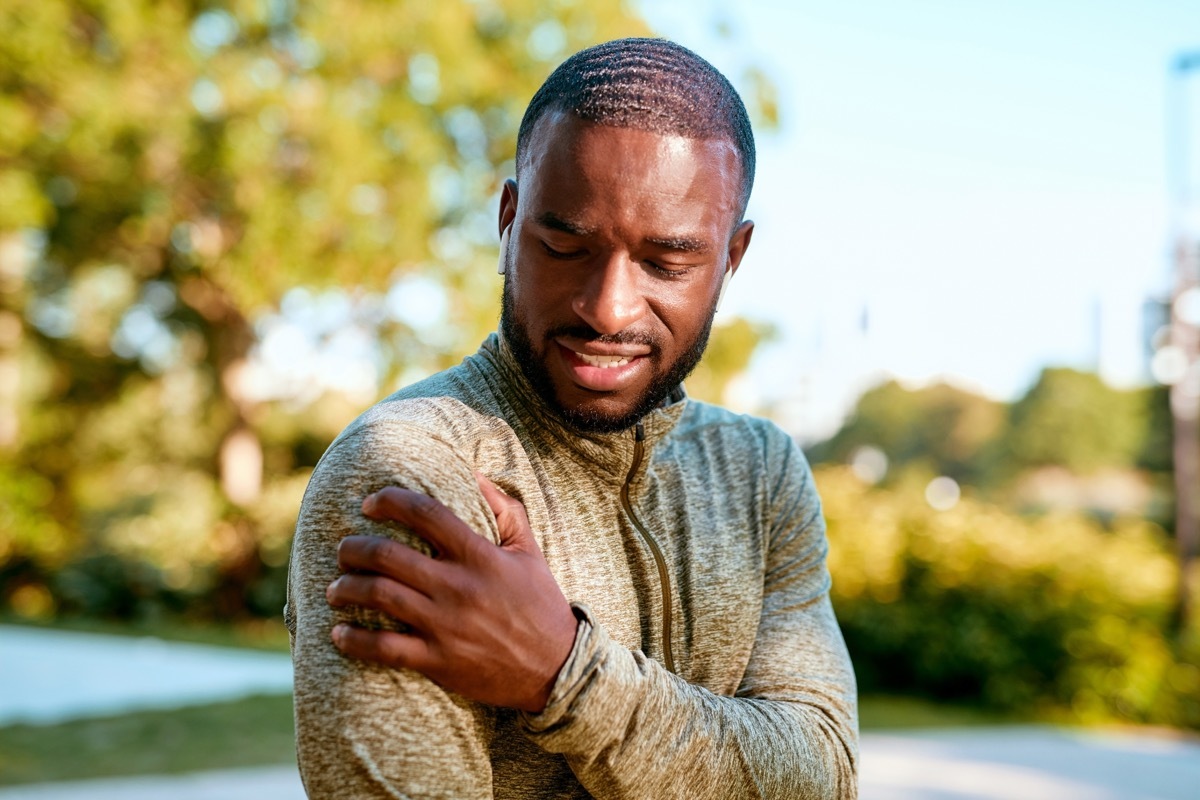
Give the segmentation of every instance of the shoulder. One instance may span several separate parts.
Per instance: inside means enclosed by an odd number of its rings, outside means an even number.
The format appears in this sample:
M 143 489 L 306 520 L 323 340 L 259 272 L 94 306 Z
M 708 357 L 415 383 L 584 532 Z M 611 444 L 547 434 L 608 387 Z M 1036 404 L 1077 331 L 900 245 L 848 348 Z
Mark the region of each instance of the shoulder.
M 740 458 L 753 460 L 763 463 L 776 463 L 804 457 L 793 439 L 775 423 L 762 417 L 736 413 L 722 407 L 688 398 L 687 405 L 671 437 L 680 442 L 716 442 L 729 452 L 736 453 Z
M 756 495 L 765 515 L 775 518 L 797 514 L 808 516 L 819 510 L 820 504 L 811 469 L 803 452 L 793 438 L 775 423 L 762 417 L 736 413 L 718 406 L 690 399 L 672 437 L 678 456 L 688 461 L 700 461 L 719 473 L 723 486 L 741 485 Z
M 508 427 L 502 406 L 471 357 L 461 364 L 401 389 L 370 407 L 344 429 L 329 447 L 330 451 L 340 448 L 379 447 L 386 449 L 411 446 L 415 439 L 434 445 L 469 451 L 478 440 Z
M 396 393 L 367 409 L 341 432 L 325 452 L 313 472 L 303 498 L 297 532 L 298 539 L 309 528 L 340 530 L 332 521 L 357 520 L 363 497 L 385 486 L 397 486 L 435 497 L 479 531 L 489 530 L 486 517 L 475 513 L 482 502 L 473 474 L 480 466 L 480 451 L 498 438 L 494 433 L 507 425 L 501 418 L 487 412 L 486 398 L 454 385 L 453 369 Z
M 476 380 L 468 363 L 444 371 L 394 393 L 365 410 L 334 439 L 317 465 L 313 478 L 315 484 L 336 485 L 355 478 L 364 478 L 370 482 L 385 480 L 404 464 L 407 468 L 468 470 L 478 459 L 478 449 L 511 431 L 485 381 Z

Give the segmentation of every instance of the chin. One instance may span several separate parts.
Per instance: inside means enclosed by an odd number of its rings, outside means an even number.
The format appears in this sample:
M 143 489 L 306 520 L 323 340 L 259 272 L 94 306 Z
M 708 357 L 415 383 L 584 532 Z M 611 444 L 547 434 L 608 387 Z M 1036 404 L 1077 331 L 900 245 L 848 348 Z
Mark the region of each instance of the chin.
M 632 428 L 645 414 L 641 407 L 623 410 L 605 410 L 589 403 L 568 405 L 560 401 L 555 403 L 555 410 L 560 418 L 570 426 L 584 433 L 610 434 Z

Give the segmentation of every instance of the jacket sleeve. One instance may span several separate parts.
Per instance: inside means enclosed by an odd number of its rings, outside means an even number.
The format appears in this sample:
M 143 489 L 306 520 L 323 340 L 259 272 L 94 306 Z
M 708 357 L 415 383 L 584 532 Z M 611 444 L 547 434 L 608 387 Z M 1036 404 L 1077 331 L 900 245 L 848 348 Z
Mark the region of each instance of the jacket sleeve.
M 614 643 L 584 610 L 576 644 L 557 681 L 545 711 L 522 717 L 527 735 L 545 750 L 563 754 L 582 785 L 596 798 L 853 798 L 857 796 L 857 714 L 855 681 L 848 654 L 829 601 L 825 527 L 811 473 L 802 454 L 790 440 L 767 454 L 768 498 L 763 526 L 767 549 L 762 612 L 751 657 L 736 696 L 723 696 L 690 684 L 642 654 Z
M 376 423 L 358 428 L 340 438 L 323 457 L 311 479 L 300 511 L 289 570 L 288 604 L 284 614 L 292 637 L 297 748 L 300 770 L 309 798 L 491 798 L 492 780 L 488 751 L 495 711 L 445 691 L 421 675 L 348 658 L 333 646 L 330 636 L 333 625 L 346 620 L 369 627 L 397 629 L 397 622 L 365 609 L 332 609 L 325 600 L 325 588 L 339 573 L 336 557 L 337 544 L 348 534 L 369 534 L 394 537 L 428 552 L 426 545 L 397 524 L 372 522 L 360 513 L 364 496 L 390 484 L 433 495 L 476 530 L 498 539 L 495 523 L 465 461 L 449 445 L 408 424 Z

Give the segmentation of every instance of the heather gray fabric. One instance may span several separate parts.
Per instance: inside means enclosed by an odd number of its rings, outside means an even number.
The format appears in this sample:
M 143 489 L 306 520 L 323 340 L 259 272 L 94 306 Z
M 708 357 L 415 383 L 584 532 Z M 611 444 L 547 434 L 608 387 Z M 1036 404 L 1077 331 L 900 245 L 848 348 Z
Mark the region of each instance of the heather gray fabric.
M 634 460 L 634 432 L 585 436 L 563 428 L 542 404 L 495 335 L 461 365 L 394 394 L 367 411 L 338 437 L 317 466 L 303 501 L 293 548 L 285 615 L 292 635 L 299 763 L 311 798 L 852 798 L 856 796 L 857 724 L 854 677 L 830 604 L 824 526 L 810 470 L 795 444 L 773 424 L 684 398 L 644 418 L 646 457 L 632 478 L 630 497 L 636 515 L 660 545 L 670 574 L 675 675 L 662 666 L 662 586 L 654 558 L 621 505 L 620 492 Z M 330 642 L 331 627 L 344 619 L 387 628 L 396 624 L 373 612 L 332 610 L 323 590 L 337 576 L 336 545 L 346 534 L 369 533 L 415 542 L 408 531 L 361 516 L 362 497 L 391 483 L 434 495 L 482 535 L 497 541 L 496 524 L 471 475 L 476 468 L 522 502 L 551 570 L 583 620 L 546 709 L 537 716 L 484 706 L 444 691 L 420 675 L 347 659 Z

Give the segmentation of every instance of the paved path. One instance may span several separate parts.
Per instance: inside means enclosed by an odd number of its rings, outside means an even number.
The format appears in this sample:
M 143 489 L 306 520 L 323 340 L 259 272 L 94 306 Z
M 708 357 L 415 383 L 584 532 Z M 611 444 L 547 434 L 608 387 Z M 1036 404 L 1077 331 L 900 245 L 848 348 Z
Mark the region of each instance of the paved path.
M 69 632 L 14 626 L 0 626 L 0 725 L 22 722 L 49 723 L 75 718 L 139 710 L 215 702 L 262 693 L 290 693 L 292 686 L 292 670 L 289 655 L 140 638 Z
M 862 737 L 861 799 L 869 800 L 1200 800 L 1200 742 L 1136 733 L 1021 726 L 1015 727 L 946 730 L 930 732 L 868 733 Z
M 1138 732 L 1096 732 L 1031 726 L 865 734 L 862 738 L 861 800 L 1200 800 L 1200 742 L 1176 739 Z M 173 707 L 268 692 L 288 692 L 291 687 L 290 661 L 286 655 L 147 640 L 0 626 L 0 725 L 22 720 L 46 722 L 140 708 Z M 293 765 L 173 776 L 97 780 L 0 789 L 0 800 L 269 800 L 303 800 L 304 794 Z
M 0 800 L 274 800 L 306 800 L 296 768 L 288 766 L 208 772 L 182 776 L 121 778 L 12 787 L 0 790 Z
M 1016 727 L 898 734 L 865 734 L 862 739 L 861 800 L 1196 800 L 1200 795 L 1200 743 L 1125 734 L 1085 732 L 1038 727 Z M 222 771 L 175 777 L 155 777 L 49 784 L 0 790 L 0 800 L 225 800 L 305 800 L 295 767 L 283 767 Z

